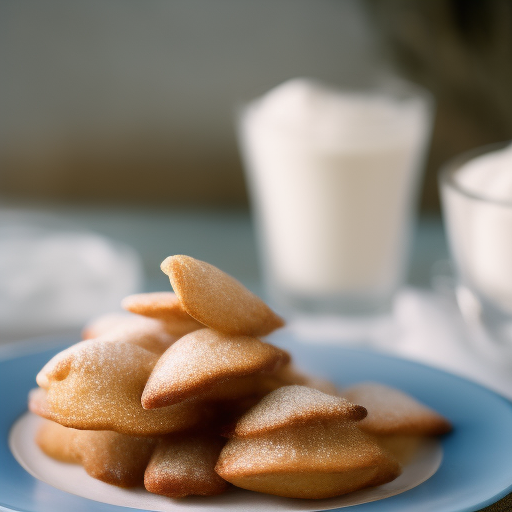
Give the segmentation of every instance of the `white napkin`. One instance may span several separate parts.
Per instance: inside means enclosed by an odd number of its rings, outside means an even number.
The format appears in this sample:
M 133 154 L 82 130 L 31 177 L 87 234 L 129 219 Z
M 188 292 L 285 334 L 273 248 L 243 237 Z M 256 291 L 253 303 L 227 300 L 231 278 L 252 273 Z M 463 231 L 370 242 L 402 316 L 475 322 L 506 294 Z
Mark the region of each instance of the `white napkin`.
M 492 389 L 512 400 L 512 361 L 506 360 L 499 362 L 478 343 L 478 338 L 464 322 L 456 303 L 455 298 L 423 289 L 405 288 L 399 292 L 395 300 L 392 315 L 371 319 L 359 320 L 336 317 L 313 317 L 299 316 L 291 321 L 289 327 L 298 338 L 305 342 L 319 342 L 370 347 L 396 355 L 414 360 L 443 369 L 477 382 Z
M 50 333 L 67 329 L 77 329 L 96 315 L 120 309 L 120 302 L 123 297 L 140 289 L 143 275 L 141 262 L 137 253 L 131 248 L 100 235 L 78 229 L 50 216 L 21 214 L 14 211 L 2 210 L 0 214 L 0 327 L 1 341 L 6 341 L 11 335 L 13 339 L 28 335 Z

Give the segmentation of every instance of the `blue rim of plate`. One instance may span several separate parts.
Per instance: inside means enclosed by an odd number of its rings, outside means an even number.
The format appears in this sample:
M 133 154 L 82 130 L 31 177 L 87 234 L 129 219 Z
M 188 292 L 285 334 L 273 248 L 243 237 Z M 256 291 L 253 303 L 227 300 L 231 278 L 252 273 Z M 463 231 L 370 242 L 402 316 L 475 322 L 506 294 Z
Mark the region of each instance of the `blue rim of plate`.
M 374 502 L 354 506 L 358 512 L 420 512 L 424 511 L 447 512 L 468 512 L 478 510 L 494 503 L 512 491 L 512 405 L 504 398 L 470 381 L 431 367 L 370 350 L 340 346 L 301 343 L 286 333 L 272 341 L 290 351 L 297 365 L 310 373 L 330 379 L 340 386 L 368 380 L 378 381 L 402 389 L 447 417 L 454 426 L 454 431 L 442 439 L 444 455 L 441 467 L 429 480 L 404 493 Z M 65 336 L 32 340 L 0 347 L 0 500 L 0 511 L 31 512 L 133 512 L 137 509 L 115 506 L 93 501 L 63 492 L 35 479 L 21 467 L 10 452 L 8 438 L 12 425 L 26 411 L 27 393 L 35 385 L 35 376 L 44 364 L 56 353 L 77 340 Z

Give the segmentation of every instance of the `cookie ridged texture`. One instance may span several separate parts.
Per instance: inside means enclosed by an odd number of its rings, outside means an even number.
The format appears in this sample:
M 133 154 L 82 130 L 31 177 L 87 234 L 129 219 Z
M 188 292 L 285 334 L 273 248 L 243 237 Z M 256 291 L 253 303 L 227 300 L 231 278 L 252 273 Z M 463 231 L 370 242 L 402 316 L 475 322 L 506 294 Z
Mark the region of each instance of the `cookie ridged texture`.
M 329 420 L 345 421 L 347 420 L 358 421 L 363 419 L 368 414 L 364 407 L 354 404 L 343 398 L 330 395 L 309 387 L 297 385 L 291 385 L 278 388 L 267 395 L 257 404 L 244 414 L 238 421 L 233 432 L 233 437 L 250 437 L 262 435 L 266 433 L 289 428 L 293 426 L 306 424 L 310 422 Z
M 144 480 L 144 472 L 158 440 L 154 437 L 142 437 L 125 435 L 110 431 L 100 431 L 78 430 L 66 427 L 51 421 L 45 421 L 38 430 L 36 441 L 40 448 L 51 457 L 66 462 L 72 462 L 81 464 L 90 476 L 107 483 L 122 487 L 132 487 L 142 485 Z
M 121 304 L 123 308 L 135 314 L 157 319 L 166 323 L 168 331 L 180 337 L 194 330 L 204 327 L 204 325 L 200 323 L 189 315 L 185 310 L 175 293 L 171 292 L 153 292 L 130 295 L 124 298 Z
M 149 376 L 159 356 L 140 347 L 129 343 L 114 343 L 102 340 L 88 340 L 77 344 L 54 357 L 40 372 L 37 377 L 38 384 L 46 389 L 46 394 L 37 393 L 31 397 L 29 404 L 34 412 L 68 427 L 89 430 L 113 430 L 120 433 L 135 435 L 154 435 L 183 430 L 192 426 L 200 421 L 205 411 L 202 404 L 191 402 L 175 405 L 152 411 L 144 410 L 141 404 L 142 392 Z
M 365 382 L 343 390 L 343 396 L 364 406 L 368 411 L 368 416 L 358 425 L 365 431 L 376 434 L 395 434 L 432 436 L 445 434 L 452 429 L 450 422 L 438 413 L 409 395 L 397 389 L 377 383 Z
M 196 320 L 205 325 L 221 332 L 233 335 L 264 336 L 284 325 L 283 319 L 273 312 L 261 299 L 251 292 L 235 279 L 214 266 L 202 261 L 183 255 L 175 255 L 165 259 L 161 265 L 162 271 L 169 276 L 170 282 L 184 309 Z
M 324 498 L 338 495 L 365 487 L 384 483 L 392 480 L 400 474 L 401 470 L 399 463 L 381 448 L 366 434 L 358 429 L 355 422 L 304 425 L 284 430 L 275 431 L 264 436 L 230 439 L 222 451 L 215 469 L 221 477 L 237 486 L 250 490 L 283 496 L 305 498 Z
M 150 409 L 176 403 L 214 391 L 215 387 L 230 380 L 265 372 L 271 373 L 290 361 L 288 353 L 276 347 L 249 336 L 234 336 L 221 333 L 209 328 L 205 328 L 188 334 L 171 346 L 160 358 L 148 380 L 142 396 L 143 407 Z
M 230 485 L 213 470 L 224 443 L 221 438 L 207 435 L 189 435 L 185 434 L 180 436 L 167 436 L 161 440 L 156 448 L 146 469 L 144 479 L 144 484 L 147 490 L 153 493 L 174 498 L 181 498 L 191 495 L 199 495 L 208 496 L 220 494 Z

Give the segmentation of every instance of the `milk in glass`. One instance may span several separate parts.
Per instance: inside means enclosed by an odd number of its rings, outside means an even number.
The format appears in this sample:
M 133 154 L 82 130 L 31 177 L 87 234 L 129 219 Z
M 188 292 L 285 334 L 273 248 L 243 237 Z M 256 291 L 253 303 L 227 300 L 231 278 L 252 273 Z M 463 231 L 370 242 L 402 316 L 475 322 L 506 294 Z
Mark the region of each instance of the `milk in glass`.
M 269 298 L 277 308 L 345 314 L 374 312 L 388 307 L 393 294 L 405 277 L 408 244 L 421 166 L 430 128 L 430 103 L 428 97 L 403 87 L 386 88 L 364 91 L 338 90 L 312 80 L 294 79 L 279 86 L 248 105 L 241 114 L 240 138 L 260 240 Z

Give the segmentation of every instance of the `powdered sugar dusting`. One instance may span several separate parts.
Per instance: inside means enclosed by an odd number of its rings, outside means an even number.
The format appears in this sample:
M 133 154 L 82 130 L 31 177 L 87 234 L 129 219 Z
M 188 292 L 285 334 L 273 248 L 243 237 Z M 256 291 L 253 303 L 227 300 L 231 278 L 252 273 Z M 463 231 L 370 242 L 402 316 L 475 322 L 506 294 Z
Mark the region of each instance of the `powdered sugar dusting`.
M 172 497 L 183 497 L 190 494 L 203 495 L 211 495 L 218 494 L 226 490 L 228 483 L 219 476 L 214 470 L 217 459 L 223 445 L 223 441 L 216 437 L 190 434 L 179 436 L 168 436 L 162 439 L 155 450 L 147 468 L 144 481 L 146 488 L 152 492 Z
M 114 430 L 121 433 L 145 435 L 159 434 L 187 428 L 196 423 L 202 415 L 202 406 L 192 403 L 182 404 L 153 411 L 143 410 L 140 400 L 145 383 L 158 358 L 156 354 L 129 343 L 115 343 L 102 340 L 88 340 L 68 349 L 64 355 L 59 354 L 44 367 L 42 380 L 48 382 L 47 407 L 51 419 L 64 425 L 75 428 L 97 430 Z M 62 373 L 62 368 L 66 368 L 66 372 Z
M 354 404 L 343 398 L 330 395 L 309 387 L 296 385 L 282 387 L 270 393 L 240 418 L 236 426 L 234 434 L 238 437 L 247 437 L 299 424 L 303 424 L 315 420 L 335 419 L 342 420 L 360 420 L 366 416 L 366 410 L 362 407 Z
M 194 318 L 203 324 L 224 333 L 236 335 L 263 336 L 284 325 L 284 321 L 269 308 L 262 300 L 247 289 L 237 280 L 208 263 L 183 255 L 175 255 L 167 258 L 161 265 L 162 271 L 168 275 L 172 286 L 185 310 Z
M 287 353 L 278 348 L 254 338 L 246 336 L 232 336 L 220 333 L 211 329 L 205 328 L 184 336 L 168 349 L 159 360 L 146 385 L 141 401 L 145 407 L 154 407 L 164 404 L 174 403 L 210 390 L 214 385 L 232 378 L 242 377 L 266 371 L 271 372 L 290 360 Z

